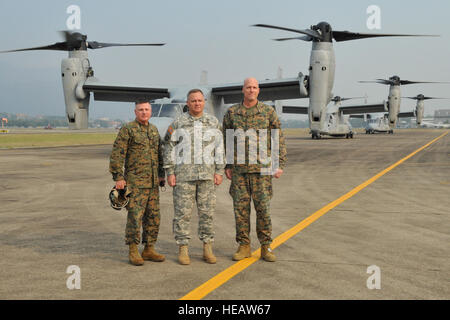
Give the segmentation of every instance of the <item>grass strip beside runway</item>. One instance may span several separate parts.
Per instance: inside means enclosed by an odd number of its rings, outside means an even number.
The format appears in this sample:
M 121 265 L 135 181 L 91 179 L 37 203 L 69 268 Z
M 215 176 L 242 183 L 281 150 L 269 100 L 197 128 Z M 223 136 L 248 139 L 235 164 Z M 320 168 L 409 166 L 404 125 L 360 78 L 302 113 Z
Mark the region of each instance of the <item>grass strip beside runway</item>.
M 85 145 L 108 144 L 112 144 L 118 133 L 47 133 L 39 134 L 8 134 L 0 135 L 0 149 L 26 148 L 33 147 L 55 147 L 64 146 Z

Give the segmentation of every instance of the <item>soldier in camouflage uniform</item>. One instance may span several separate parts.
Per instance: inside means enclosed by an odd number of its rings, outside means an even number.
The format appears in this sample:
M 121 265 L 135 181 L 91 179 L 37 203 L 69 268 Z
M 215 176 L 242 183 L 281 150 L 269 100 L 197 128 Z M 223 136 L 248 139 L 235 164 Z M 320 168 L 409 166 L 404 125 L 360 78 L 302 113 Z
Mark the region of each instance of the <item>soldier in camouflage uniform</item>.
M 123 189 L 127 187 L 131 192 L 130 200 L 126 208 L 128 212 L 125 234 L 125 241 L 129 248 L 129 260 L 132 265 L 142 265 L 144 260 L 159 261 L 165 261 L 165 256 L 155 251 L 154 246 L 158 236 L 160 221 L 159 192 L 159 183 L 164 181 L 163 159 L 160 136 L 156 127 L 148 122 L 151 116 L 151 105 L 147 102 L 137 102 L 135 108 L 136 120 L 125 124 L 120 130 L 114 143 L 110 159 L 110 171 L 116 184 L 116 189 Z M 141 255 L 136 247 L 141 242 L 141 225 L 143 230 L 142 235 L 142 242 L 146 245 Z
M 213 116 L 203 112 L 205 102 L 203 94 L 200 89 L 193 89 L 188 94 L 187 98 L 188 112 L 184 113 L 169 126 L 165 138 L 164 167 L 166 171 L 169 186 L 173 187 L 174 214 L 173 227 L 176 242 L 179 247 L 179 263 L 185 265 L 190 264 L 188 246 L 190 238 L 190 221 L 195 201 L 197 205 L 197 209 L 199 217 L 198 235 L 203 244 L 203 258 L 208 263 L 217 263 L 212 250 L 212 244 L 214 240 L 213 217 L 215 210 L 216 200 L 215 187 L 221 184 L 223 178 L 224 160 L 224 153 L 221 129 L 219 121 Z
M 281 125 L 274 108 L 258 101 L 259 87 L 258 81 L 253 78 L 247 78 L 244 83 L 243 89 L 244 99 L 242 103 L 231 106 L 225 115 L 223 121 L 223 132 L 225 137 L 227 156 L 227 164 L 225 170 L 226 177 L 231 180 L 230 191 L 233 201 L 236 226 L 236 240 L 239 244 L 239 248 L 233 256 L 233 260 L 241 260 L 251 256 L 250 237 L 250 213 L 251 207 L 250 203 L 252 198 L 256 212 L 256 228 L 258 239 L 261 245 L 261 256 L 264 260 L 272 262 L 277 259 L 270 249 L 272 228 L 269 208 L 272 195 L 272 173 L 275 178 L 281 177 L 286 161 L 286 151 L 284 138 L 281 129 Z M 226 136 L 240 131 L 249 133 L 254 132 L 256 147 L 252 148 L 249 138 L 244 137 L 245 145 L 245 161 L 238 161 L 239 157 L 239 141 L 233 137 L 229 141 Z M 271 139 L 271 134 L 278 134 L 279 148 L 278 158 L 280 163 L 278 167 L 270 161 Z M 262 157 L 261 148 L 265 149 L 267 143 L 266 159 Z M 235 159 L 228 159 L 230 147 L 233 152 Z M 263 131 L 267 133 L 267 140 L 261 139 Z

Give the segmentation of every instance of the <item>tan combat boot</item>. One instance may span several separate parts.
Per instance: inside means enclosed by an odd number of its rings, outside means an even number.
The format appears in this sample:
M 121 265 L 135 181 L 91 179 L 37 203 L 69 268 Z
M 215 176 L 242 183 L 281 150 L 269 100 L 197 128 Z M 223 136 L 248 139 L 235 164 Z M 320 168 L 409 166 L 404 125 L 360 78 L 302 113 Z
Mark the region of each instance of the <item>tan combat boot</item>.
M 215 264 L 217 260 L 213 253 L 212 247 L 211 243 L 204 243 L 203 248 L 203 258 L 206 262 L 211 264 Z
M 136 266 L 140 266 L 144 264 L 144 261 L 139 253 L 137 245 L 138 244 L 132 243 L 130 244 L 129 245 L 129 259 L 130 263 Z
M 188 246 L 186 245 L 180 245 L 179 248 L 179 255 L 178 259 L 180 264 L 184 265 L 188 265 L 190 264 L 190 260 L 188 250 Z
M 276 257 L 275 256 L 272 252 L 270 245 L 262 245 L 261 248 L 261 257 L 266 261 L 270 262 L 274 262 L 276 261 Z
M 161 262 L 165 260 L 165 256 L 159 253 L 154 249 L 154 245 L 148 244 L 146 244 L 144 249 L 142 252 L 142 257 L 145 261 L 146 260 L 157 262 Z
M 236 253 L 233 256 L 233 260 L 237 261 L 242 260 L 251 256 L 251 249 L 250 244 L 240 244 L 238 249 Z

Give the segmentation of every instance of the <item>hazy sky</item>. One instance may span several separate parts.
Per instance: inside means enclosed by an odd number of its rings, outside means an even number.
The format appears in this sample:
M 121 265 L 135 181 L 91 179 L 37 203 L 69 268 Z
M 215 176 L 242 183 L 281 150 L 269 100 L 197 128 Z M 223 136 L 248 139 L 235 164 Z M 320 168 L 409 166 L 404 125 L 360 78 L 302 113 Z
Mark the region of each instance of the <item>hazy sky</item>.
M 188 85 L 193 87 L 198 84 L 202 70 L 208 70 L 208 83 L 217 84 L 242 81 L 245 77 L 252 76 L 258 79 L 276 78 L 278 66 L 282 68 L 284 77 L 295 77 L 300 71 L 307 74 L 311 43 L 302 41 L 274 42 L 272 38 L 296 36 L 287 32 L 249 27 L 253 24 L 263 23 L 302 29 L 322 21 L 328 21 L 334 29 L 361 32 L 439 34 L 440 38 L 378 38 L 335 43 L 336 71 L 334 94 L 346 97 L 368 94 L 370 104 L 387 98 L 388 86 L 377 84 L 360 84 L 357 80 L 368 80 L 398 75 L 401 79 L 417 81 L 450 81 L 450 0 L 409 1 L 359 0 L 335 1 L 232 0 L 222 1 L 209 0 L 121 1 L 36 1 L 0 0 L 1 50 L 48 45 L 62 40 L 57 31 L 66 29 L 67 9 L 70 5 L 78 5 L 81 10 L 81 32 L 88 35 L 88 40 L 107 42 L 166 42 L 165 47 L 126 47 L 89 50 L 89 58 L 96 75 L 100 80 L 129 84 L 164 86 Z M 60 73 L 61 59 L 67 57 L 67 53 L 58 51 L 34 51 L 0 54 L 0 112 L 57 115 L 64 115 L 64 101 Z M 90 99 L 90 117 L 132 118 L 131 103 L 99 102 Z M 420 93 L 438 97 L 450 97 L 450 84 L 423 84 L 402 86 L 402 96 L 414 96 Z M 370 15 L 365 11 L 369 5 L 377 5 L 381 11 L 381 30 L 369 30 L 365 24 Z M 430 100 L 425 102 L 427 115 L 436 109 L 450 108 L 450 100 Z M 400 111 L 411 111 L 415 105 L 415 100 L 403 99 Z M 308 105 L 308 99 L 303 99 L 298 105 Z

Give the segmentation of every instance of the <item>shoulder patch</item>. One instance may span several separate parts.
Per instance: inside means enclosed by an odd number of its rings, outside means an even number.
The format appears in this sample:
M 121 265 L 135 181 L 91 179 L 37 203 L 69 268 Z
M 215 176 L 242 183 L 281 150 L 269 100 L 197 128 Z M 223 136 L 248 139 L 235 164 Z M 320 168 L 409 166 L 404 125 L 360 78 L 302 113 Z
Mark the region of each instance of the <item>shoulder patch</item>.
M 170 125 L 167 130 L 168 134 L 171 135 L 172 135 L 174 130 L 172 126 L 173 125 Z

